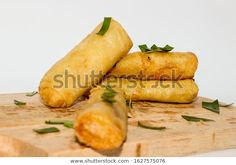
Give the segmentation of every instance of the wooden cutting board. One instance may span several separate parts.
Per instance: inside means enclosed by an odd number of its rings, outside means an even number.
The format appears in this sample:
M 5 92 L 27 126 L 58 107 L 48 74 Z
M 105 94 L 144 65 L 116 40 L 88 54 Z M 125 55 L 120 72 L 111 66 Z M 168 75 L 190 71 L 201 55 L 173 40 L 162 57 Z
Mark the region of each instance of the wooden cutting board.
M 211 151 L 230 148 L 236 148 L 236 107 L 221 108 L 220 115 L 201 108 L 201 104 L 202 100 L 209 100 L 204 98 L 199 98 L 194 102 L 190 104 L 169 104 L 149 102 L 135 102 L 131 111 L 132 118 L 129 118 L 128 134 L 126 142 L 121 148 L 109 151 L 97 151 L 79 144 L 76 140 L 73 129 L 58 125 L 55 126 L 60 129 L 60 132 L 41 135 L 31 131 L 36 128 L 42 128 L 52 126 L 44 124 L 45 120 L 54 119 L 74 119 L 75 115 L 75 111 L 79 111 L 81 107 L 86 101 L 80 101 L 71 108 L 61 109 L 51 109 L 44 106 L 41 102 L 38 94 L 32 97 L 28 97 L 22 94 L 4 94 L 0 95 L 0 156 L 182 156 Z M 137 121 L 150 122 L 157 126 L 164 126 L 168 128 L 162 131 L 156 130 L 145 129 L 137 126 Z M 183 119 L 180 115 L 189 115 L 213 119 L 216 122 L 189 122 Z M 28 102 L 26 106 L 18 106 L 14 104 L 14 99 Z

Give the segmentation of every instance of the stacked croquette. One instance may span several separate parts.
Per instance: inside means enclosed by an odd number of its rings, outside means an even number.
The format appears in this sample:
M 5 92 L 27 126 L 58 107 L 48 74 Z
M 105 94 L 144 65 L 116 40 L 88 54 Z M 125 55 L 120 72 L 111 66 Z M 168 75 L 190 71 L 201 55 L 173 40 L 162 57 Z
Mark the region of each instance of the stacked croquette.
M 118 62 L 111 71 L 107 77 L 109 77 L 103 81 L 103 84 L 109 85 L 113 87 L 119 88 L 125 92 L 126 99 L 137 100 L 143 100 L 163 102 L 180 103 L 188 103 L 193 101 L 196 97 L 198 93 L 198 88 L 193 78 L 198 66 L 198 60 L 195 54 L 191 52 L 155 52 L 149 53 L 139 52 L 135 52 L 127 55 Z

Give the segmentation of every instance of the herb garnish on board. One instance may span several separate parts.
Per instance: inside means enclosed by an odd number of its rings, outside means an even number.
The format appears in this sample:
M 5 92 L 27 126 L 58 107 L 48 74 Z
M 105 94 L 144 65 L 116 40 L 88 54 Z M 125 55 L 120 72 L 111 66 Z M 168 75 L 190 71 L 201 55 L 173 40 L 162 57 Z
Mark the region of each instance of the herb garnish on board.
M 29 97 L 33 96 L 38 93 L 37 91 L 33 91 L 33 92 L 26 93 L 26 96 L 30 96 Z
M 14 103 L 17 105 L 21 106 L 22 105 L 26 105 L 26 102 L 21 101 L 17 100 L 14 100 Z
M 188 121 L 197 122 L 203 121 L 204 122 L 208 122 L 213 121 L 215 120 L 205 118 L 201 118 L 192 116 L 182 115 L 182 119 L 183 118 Z
M 67 120 L 47 120 L 46 119 L 45 124 L 52 124 L 52 125 L 56 124 L 54 125 L 58 124 L 59 126 L 59 124 L 63 125 L 68 128 L 73 128 L 74 126 L 74 125 L 73 121 Z
M 60 130 L 58 128 L 54 127 L 50 127 L 46 128 L 38 129 L 34 129 L 32 130 L 39 134 L 43 134 L 56 132 L 60 132 Z
M 202 103 L 202 107 L 206 109 L 219 114 L 220 112 L 219 108 L 219 104 L 218 100 L 216 100 L 212 102 L 207 102 L 203 101 Z

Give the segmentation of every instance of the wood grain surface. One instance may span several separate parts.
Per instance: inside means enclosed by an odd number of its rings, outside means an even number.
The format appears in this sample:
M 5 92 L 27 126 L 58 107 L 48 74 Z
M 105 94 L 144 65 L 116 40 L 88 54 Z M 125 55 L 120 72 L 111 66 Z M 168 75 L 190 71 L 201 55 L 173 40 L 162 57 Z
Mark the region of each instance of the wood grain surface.
M 42 104 L 38 94 L 29 98 L 23 93 L 17 94 L 0 94 L 0 156 L 184 156 L 199 153 L 230 148 L 236 148 L 236 108 L 232 106 L 227 108 L 221 107 L 220 114 L 214 113 L 205 109 L 201 108 L 201 104 L 202 100 L 210 100 L 208 99 L 199 97 L 196 101 L 190 104 L 172 104 L 148 102 L 134 102 L 133 107 L 128 114 L 133 117 L 129 118 L 128 134 L 127 139 L 121 148 L 108 151 L 97 151 L 79 144 L 76 140 L 73 129 L 65 127 L 61 125 L 55 125 L 61 132 L 45 134 L 36 134 L 33 129 L 53 126 L 45 124 L 45 120 L 56 119 L 68 119 L 73 120 L 76 114 L 87 100 L 79 100 L 73 107 L 61 109 L 57 108 L 52 109 L 47 107 Z M 180 115 L 189 115 L 199 117 L 207 118 L 215 120 L 215 122 L 189 122 L 183 119 Z M 153 130 L 141 128 L 136 124 L 139 121 L 156 126 L 164 126 L 168 128 L 164 130 Z M 18 106 L 14 104 L 14 99 L 27 102 L 26 106 Z

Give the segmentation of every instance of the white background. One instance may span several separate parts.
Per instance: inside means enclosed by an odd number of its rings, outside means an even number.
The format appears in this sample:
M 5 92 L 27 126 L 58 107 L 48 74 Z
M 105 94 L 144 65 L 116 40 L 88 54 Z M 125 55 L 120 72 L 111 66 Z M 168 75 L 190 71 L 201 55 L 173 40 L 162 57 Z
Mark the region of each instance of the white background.
M 19 92 L 23 92 L 37 90 L 38 84 L 43 75 L 56 61 L 62 57 L 91 31 L 96 25 L 102 21 L 104 16 L 111 16 L 120 22 L 130 35 L 134 43 L 133 51 L 138 50 L 138 45 L 145 43 L 149 45 L 155 43 L 161 45 L 169 44 L 175 47 L 175 51 L 192 51 L 198 55 L 199 61 L 199 67 L 195 77 L 197 83 L 200 89 L 199 95 L 215 99 L 217 98 L 228 103 L 232 102 L 236 103 L 236 89 L 234 85 L 236 84 L 236 52 L 235 48 L 236 42 L 236 0 L 140 0 L 83 0 L 85 1 L 73 0 L 0 0 L 0 93 Z
M 132 165 L 136 165 L 138 164 L 134 163 L 134 159 L 139 160 L 140 162 L 145 159 L 149 159 L 149 161 L 152 159 L 165 159 L 165 163 L 160 163 L 158 164 L 173 165 L 189 165 L 189 164 L 193 165 L 197 165 L 201 164 L 205 165 L 205 164 L 209 165 L 213 164 L 214 165 L 223 165 L 221 164 L 228 165 L 235 165 L 236 163 L 236 159 L 232 157 L 231 158 L 227 157 L 210 157 L 212 158 L 206 157 L 197 157 L 199 158 L 193 157 L 163 157 L 154 157 L 156 158 L 150 157 L 138 157 L 140 158 L 134 157 L 98 157 L 94 158 L 88 157 L 59 157 L 41 158 L 37 157 L 39 158 L 2 158 L 0 159 L 0 163 L 10 165 L 22 164 L 27 165 L 33 165 L 31 164 L 38 165 L 46 164 L 53 165 L 51 164 L 62 165 L 80 164 L 93 165 L 116 164 L 120 164 L 124 165 L 128 163 L 80 163 L 81 162 L 86 162 L 89 158 L 90 162 L 95 160 L 93 159 L 96 159 L 96 161 L 107 160 L 113 161 L 114 158 L 117 161 L 115 162 L 129 160 L 129 165 L 130 164 Z M 148 165 L 155 165 L 159 163 L 157 163 L 148 163 Z M 72 163 L 70 162 L 73 161 L 78 161 L 79 163 Z M 138 163 L 139 164 L 146 164 L 144 163 Z

